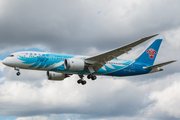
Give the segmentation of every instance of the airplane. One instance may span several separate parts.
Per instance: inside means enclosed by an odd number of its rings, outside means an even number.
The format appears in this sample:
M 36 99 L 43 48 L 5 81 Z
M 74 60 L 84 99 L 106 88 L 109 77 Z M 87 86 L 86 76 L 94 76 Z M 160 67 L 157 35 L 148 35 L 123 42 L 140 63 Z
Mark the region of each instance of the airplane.
M 37 70 L 47 71 L 47 76 L 48 80 L 59 81 L 61 81 L 68 77 L 69 77 L 73 74 L 78 74 L 80 78 L 77 82 L 79 84 L 85 85 L 87 81 L 83 79 L 86 74 L 88 79 L 96 80 L 97 78 L 96 74 L 97 75 L 116 76 L 116 77 L 121 76 L 130 76 L 146 74 L 162 71 L 164 70 L 161 67 L 171 63 L 176 62 L 176 60 L 174 60 L 154 65 L 153 65 L 159 49 L 162 39 L 156 39 L 138 58 L 134 60 L 130 60 L 118 59 L 119 56 L 125 53 L 128 53 L 134 47 L 158 35 L 159 34 L 157 34 L 147 37 L 146 37 L 131 43 L 101 54 L 93 56 L 84 56 L 64 54 L 50 53 L 46 52 L 26 51 L 16 52 L 11 54 L 2 61 L 3 64 L 7 66 L 12 67 L 17 71 L 17 76 L 21 75 L 20 70 L 20 69 L 24 69 Z

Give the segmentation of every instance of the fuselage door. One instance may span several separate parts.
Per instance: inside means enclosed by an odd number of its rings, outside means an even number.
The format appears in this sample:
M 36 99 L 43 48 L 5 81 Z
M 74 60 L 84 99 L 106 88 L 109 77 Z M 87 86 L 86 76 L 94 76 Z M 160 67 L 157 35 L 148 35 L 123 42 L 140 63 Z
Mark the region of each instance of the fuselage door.
M 135 69 L 135 65 L 134 62 L 131 66 L 131 69 Z
M 54 62 L 54 56 L 53 55 L 49 55 L 49 62 Z

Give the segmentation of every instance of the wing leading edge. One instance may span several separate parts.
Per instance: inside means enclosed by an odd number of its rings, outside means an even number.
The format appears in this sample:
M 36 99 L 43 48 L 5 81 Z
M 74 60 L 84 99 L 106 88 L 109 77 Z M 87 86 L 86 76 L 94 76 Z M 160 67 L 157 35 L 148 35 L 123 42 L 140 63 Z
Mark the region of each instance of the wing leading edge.
M 92 71 L 93 73 L 93 70 L 97 71 L 106 64 L 106 62 L 116 58 L 121 55 L 128 52 L 128 51 L 132 50 L 132 48 L 152 38 L 158 35 L 159 34 L 157 34 L 147 37 L 141 39 L 131 43 L 115 49 L 108 52 L 91 57 L 85 59 L 86 63 L 89 64 L 89 68 L 88 68 L 90 72 Z

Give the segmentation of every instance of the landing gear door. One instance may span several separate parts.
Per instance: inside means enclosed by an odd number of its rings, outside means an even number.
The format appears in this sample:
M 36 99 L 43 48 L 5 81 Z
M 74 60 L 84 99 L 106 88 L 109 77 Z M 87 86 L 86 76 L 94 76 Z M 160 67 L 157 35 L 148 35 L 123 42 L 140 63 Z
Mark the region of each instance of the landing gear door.
M 54 62 L 54 56 L 53 55 L 49 55 L 49 62 Z

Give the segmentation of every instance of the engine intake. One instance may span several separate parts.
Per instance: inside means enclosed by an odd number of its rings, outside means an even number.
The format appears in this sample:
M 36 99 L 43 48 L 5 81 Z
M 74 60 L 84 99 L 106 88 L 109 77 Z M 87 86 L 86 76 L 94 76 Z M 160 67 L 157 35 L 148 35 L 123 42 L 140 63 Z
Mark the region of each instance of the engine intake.
M 84 70 L 85 66 L 85 63 L 83 59 L 69 58 L 67 59 L 65 59 L 65 64 L 64 62 L 65 66 L 65 69 L 70 70 Z

